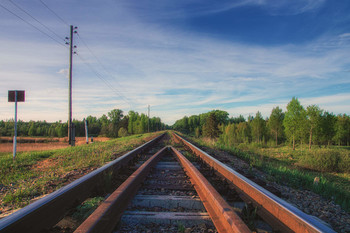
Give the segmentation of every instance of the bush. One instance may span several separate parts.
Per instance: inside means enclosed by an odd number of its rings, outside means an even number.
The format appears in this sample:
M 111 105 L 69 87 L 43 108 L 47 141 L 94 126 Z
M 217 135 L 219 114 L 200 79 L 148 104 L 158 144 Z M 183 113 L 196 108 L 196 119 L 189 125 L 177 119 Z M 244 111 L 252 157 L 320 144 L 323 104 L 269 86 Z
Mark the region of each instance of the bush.
M 128 136 L 128 131 L 124 128 L 123 127 L 119 129 L 118 134 L 119 137 L 124 137 Z
M 319 149 L 321 150 L 317 150 L 307 153 L 306 153 L 300 158 L 299 165 L 314 170 L 324 172 L 335 172 L 340 171 L 340 167 L 339 166 L 341 162 L 341 157 L 339 152 L 334 150 L 324 149 Z
M 338 165 L 341 172 L 350 173 L 350 154 L 348 153 L 342 153 L 340 157 L 340 161 Z
M 276 148 L 276 141 L 272 140 L 269 140 L 267 143 L 267 147 L 270 148 Z

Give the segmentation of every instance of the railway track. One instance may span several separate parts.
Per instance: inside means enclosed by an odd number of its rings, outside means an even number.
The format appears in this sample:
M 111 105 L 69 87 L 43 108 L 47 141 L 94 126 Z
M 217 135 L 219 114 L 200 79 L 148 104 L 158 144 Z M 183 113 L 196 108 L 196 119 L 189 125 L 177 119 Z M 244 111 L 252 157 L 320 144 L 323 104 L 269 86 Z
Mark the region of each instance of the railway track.
M 205 232 L 249 232 L 253 231 L 262 232 L 334 232 L 331 228 L 314 218 L 304 213 L 212 157 L 176 134 L 172 134 L 174 141 L 184 146 L 177 149 L 167 145 L 167 141 L 162 139 L 164 135 L 158 137 L 110 163 L 30 205 L 0 221 L 0 232 L 52 232 L 52 227 L 59 221 L 75 206 L 89 197 L 93 196 L 97 189 L 101 189 L 101 184 L 107 174 L 115 173 L 119 180 L 116 188 L 102 203 L 74 232 Z M 122 175 L 121 170 L 128 171 Z

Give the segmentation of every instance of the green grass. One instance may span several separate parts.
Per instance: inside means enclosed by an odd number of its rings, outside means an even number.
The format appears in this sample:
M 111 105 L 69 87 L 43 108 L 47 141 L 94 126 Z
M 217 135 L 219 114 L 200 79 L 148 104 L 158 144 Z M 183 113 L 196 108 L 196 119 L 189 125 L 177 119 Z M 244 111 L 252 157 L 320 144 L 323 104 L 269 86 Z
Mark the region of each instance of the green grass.
M 48 151 L 18 153 L 14 162 L 12 159 L 12 154 L 8 153 L 0 157 L 0 188 L 6 187 L 0 194 L 0 200 L 1 208 L 9 207 L 11 208 L 18 207 L 22 207 L 28 204 L 30 200 L 38 196 L 49 193 L 61 187 L 66 183 L 71 181 L 67 175 L 71 172 L 79 173 L 79 171 L 83 171 L 100 167 L 106 163 L 135 148 L 159 133 L 150 133 L 152 134 L 135 135 L 111 140 L 104 142 L 96 142 L 91 144 Z
M 306 146 L 300 147 L 295 151 L 286 146 L 266 148 L 255 145 L 240 144 L 237 148 L 223 145 L 217 142 L 209 141 L 201 139 L 191 138 L 197 145 L 226 151 L 244 160 L 249 163 L 251 167 L 255 167 L 270 175 L 270 179 L 281 184 L 290 186 L 297 189 L 307 189 L 319 194 L 328 199 L 333 200 L 345 210 L 350 212 L 350 193 L 349 154 L 347 148 L 339 148 L 335 147 L 331 149 L 319 148 L 315 148 L 309 153 Z M 314 184 L 314 177 L 319 177 L 320 181 L 318 185 Z M 343 158 L 341 160 L 333 158 L 336 156 Z M 334 167 L 338 167 L 334 172 L 330 172 Z M 342 169 L 343 172 L 335 172 Z M 305 158 L 309 159 L 305 163 Z M 309 164 L 313 164 L 312 168 Z M 311 154 L 315 157 L 310 157 Z
M 72 215 L 73 218 L 80 222 L 84 220 L 91 215 L 94 211 L 100 204 L 100 203 L 104 201 L 106 199 L 103 197 L 95 197 L 93 198 L 87 199 L 87 200 L 77 207 L 76 207 L 75 211 Z

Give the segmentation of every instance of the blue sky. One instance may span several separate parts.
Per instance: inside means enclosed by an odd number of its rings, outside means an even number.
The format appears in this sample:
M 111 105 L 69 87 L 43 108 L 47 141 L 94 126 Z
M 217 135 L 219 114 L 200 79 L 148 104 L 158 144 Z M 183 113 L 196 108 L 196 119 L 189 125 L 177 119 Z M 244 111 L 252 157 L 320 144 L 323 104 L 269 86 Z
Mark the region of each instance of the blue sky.
M 215 109 L 226 110 L 231 116 L 255 114 L 259 109 L 266 118 L 274 107 L 279 106 L 284 109 L 293 96 L 297 96 L 303 105 L 317 104 L 322 108 L 336 114 L 343 113 L 350 114 L 350 2 L 346 0 L 238 0 L 234 1 L 194 0 L 141 0 L 137 1 L 123 0 L 86 1 L 66 0 L 5 0 L 0 2 L 0 105 L 1 119 L 13 119 L 14 105 L 7 102 L 7 90 L 26 90 L 26 103 L 19 103 L 19 119 L 28 120 L 66 121 L 68 113 L 68 50 L 64 43 L 64 38 L 69 35 L 69 25 L 77 26 L 79 35 L 74 37 L 78 55 L 74 55 L 73 86 L 73 117 L 79 119 L 92 115 L 98 117 L 117 107 L 126 113 L 131 109 L 143 113 L 147 113 L 147 106 L 151 104 L 151 115 L 160 116 L 165 123 L 170 124 L 186 115 L 198 114 Z M 61 19 L 49 10 L 44 4 L 56 13 Z

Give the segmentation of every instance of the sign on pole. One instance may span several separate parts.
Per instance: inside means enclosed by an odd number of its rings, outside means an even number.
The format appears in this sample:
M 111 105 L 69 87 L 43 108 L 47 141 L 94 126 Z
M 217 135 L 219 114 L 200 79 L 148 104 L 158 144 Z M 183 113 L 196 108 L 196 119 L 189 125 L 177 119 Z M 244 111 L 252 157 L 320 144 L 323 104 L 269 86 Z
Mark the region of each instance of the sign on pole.
M 15 102 L 15 117 L 14 119 L 15 123 L 14 130 L 13 147 L 13 160 L 14 160 L 16 155 L 17 137 L 17 102 L 25 102 L 25 91 L 23 90 L 9 90 L 8 93 L 8 102 Z
M 16 102 L 15 97 L 16 99 L 16 92 L 17 94 L 17 102 L 25 102 L 25 91 L 23 90 L 9 90 L 8 93 L 8 102 Z

